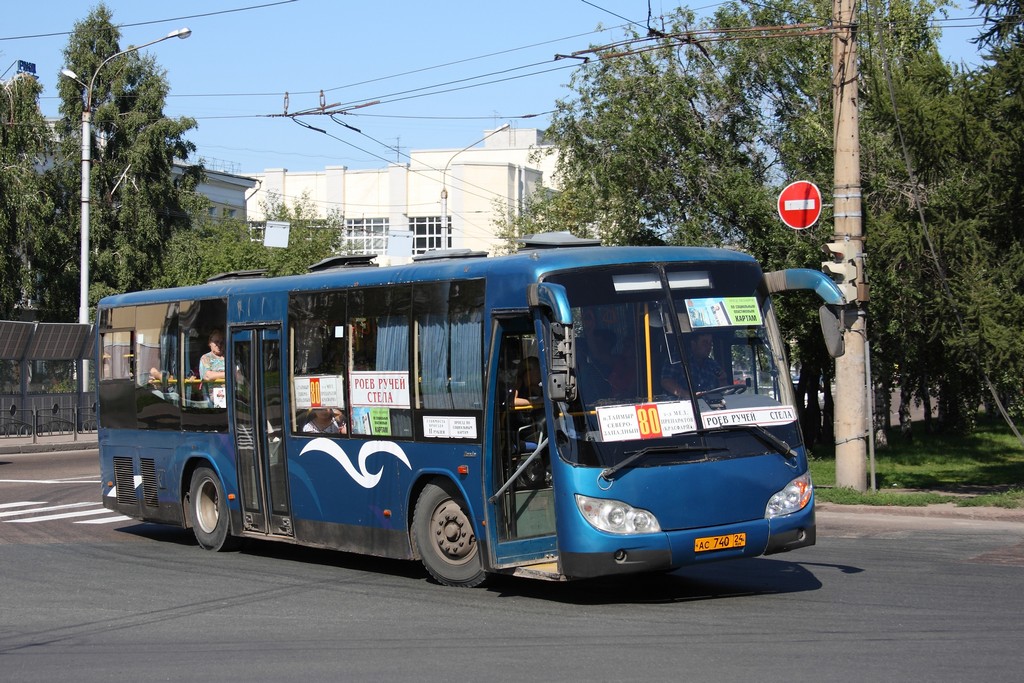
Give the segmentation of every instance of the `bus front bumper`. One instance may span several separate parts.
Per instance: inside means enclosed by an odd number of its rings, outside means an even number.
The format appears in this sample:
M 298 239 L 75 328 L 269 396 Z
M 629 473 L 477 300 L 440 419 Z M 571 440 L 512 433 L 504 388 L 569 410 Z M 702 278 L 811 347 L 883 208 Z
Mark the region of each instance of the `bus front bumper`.
M 782 517 L 697 529 L 672 531 L 638 536 L 620 536 L 596 532 L 588 540 L 588 548 L 582 551 L 563 549 L 560 553 L 561 572 L 569 578 L 582 578 L 659 571 L 670 571 L 684 566 L 744 557 L 754 557 L 782 552 L 815 544 L 816 530 L 813 506 L 796 513 Z

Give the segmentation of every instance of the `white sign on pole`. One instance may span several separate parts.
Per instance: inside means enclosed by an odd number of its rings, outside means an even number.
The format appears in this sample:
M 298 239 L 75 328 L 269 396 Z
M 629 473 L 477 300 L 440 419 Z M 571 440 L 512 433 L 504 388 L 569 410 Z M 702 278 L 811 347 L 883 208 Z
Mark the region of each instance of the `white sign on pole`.
M 287 248 L 289 239 L 290 227 L 290 223 L 286 221 L 267 221 L 265 229 L 264 244 L 266 247 Z

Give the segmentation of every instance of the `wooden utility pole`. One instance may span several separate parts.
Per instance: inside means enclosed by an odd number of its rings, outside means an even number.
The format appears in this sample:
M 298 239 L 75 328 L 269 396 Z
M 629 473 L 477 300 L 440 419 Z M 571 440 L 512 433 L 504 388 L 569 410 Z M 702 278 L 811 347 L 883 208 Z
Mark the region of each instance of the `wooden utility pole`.
M 855 0 L 833 0 L 833 27 L 836 31 L 833 38 L 834 145 L 835 159 L 834 182 L 834 213 L 835 243 L 842 243 L 842 260 L 850 264 L 853 282 L 847 282 L 843 292 L 854 292 L 856 317 L 849 322 L 845 336 L 845 354 L 836 360 L 835 431 L 836 485 L 866 491 L 867 470 L 866 465 L 867 440 L 871 426 L 868 422 L 865 366 L 867 288 L 865 284 L 861 201 L 858 106 L 858 75 Z

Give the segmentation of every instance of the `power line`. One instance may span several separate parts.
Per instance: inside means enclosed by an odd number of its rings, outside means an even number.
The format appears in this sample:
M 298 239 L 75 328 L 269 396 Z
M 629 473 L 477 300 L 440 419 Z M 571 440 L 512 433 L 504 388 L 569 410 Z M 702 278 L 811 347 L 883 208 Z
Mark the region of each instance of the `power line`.
M 556 43 L 623 28 L 621 25 L 547 40 L 507 49 L 419 68 L 341 85 L 328 87 L 321 90 L 288 90 L 293 95 L 315 95 L 321 92 L 333 92 L 349 88 L 380 82 L 431 71 L 517 52 Z M 168 96 L 184 98 L 201 97 L 282 96 L 284 91 L 272 92 L 236 93 L 219 93 L 173 94 Z M 528 68 L 524 66 L 515 68 Z
M 115 28 L 124 28 L 173 22 L 195 18 L 203 18 L 211 16 L 233 13 L 259 9 L 296 2 L 298 0 L 280 0 L 275 2 L 238 8 L 184 16 L 140 22 L 119 24 Z M 73 30 L 57 32 L 18 36 L 0 37 L 0 41 L 28 39 L 51 37 L 73 34 Z

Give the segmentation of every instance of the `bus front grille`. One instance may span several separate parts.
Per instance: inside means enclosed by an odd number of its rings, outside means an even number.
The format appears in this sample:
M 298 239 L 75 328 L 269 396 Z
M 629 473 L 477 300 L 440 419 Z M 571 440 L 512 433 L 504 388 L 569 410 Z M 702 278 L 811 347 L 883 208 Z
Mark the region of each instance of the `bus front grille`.
M 134 506 L 138 504 L 134 482 L 134 472 L 132 458 L 128 457 L 114 457 L 114 469 L 117 501 L 119 505 L 130 505 Z
M 140 458 L 139 463 L 143 489 L 143 502 L 146 507 L 158 507 L 158 491 L 155 463 L 154 459 Z

